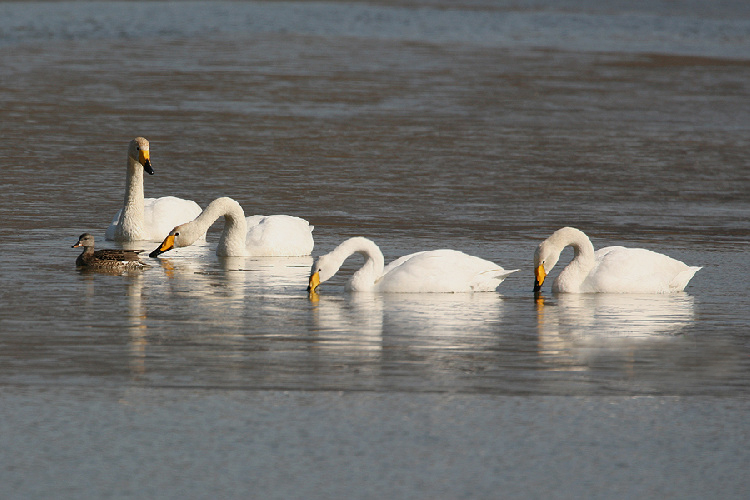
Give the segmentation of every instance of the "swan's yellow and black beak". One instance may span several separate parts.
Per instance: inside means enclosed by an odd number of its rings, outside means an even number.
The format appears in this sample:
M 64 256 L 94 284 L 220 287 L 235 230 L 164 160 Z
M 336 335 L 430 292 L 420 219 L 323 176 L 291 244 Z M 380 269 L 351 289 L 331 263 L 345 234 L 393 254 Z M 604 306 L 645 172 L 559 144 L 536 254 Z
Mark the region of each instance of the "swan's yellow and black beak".
M 174 248 L 175 246 L 174 242 L 175 236 L 170 233 L 165 239 L 160 246 L 149 254 L 149 257 L 154 258 L 161 254 Z
M 320 279 L 319 272 L 317 271 L 312 274 L 311 275 L 309 279 L 309 285 L 307 289 L 308 292 L 315 292 L 320 284 Z
M 547 274 L 546 274 L 543 263 L 535 268 L 535 277 L 534 292 L 539 292 Z
M 141 149 L 139 152 L 139 163 L 143 164 L 144 169 L 149 175 L 153 175 L 154 171 L 150 163 L 150 154 L 148 150 Z

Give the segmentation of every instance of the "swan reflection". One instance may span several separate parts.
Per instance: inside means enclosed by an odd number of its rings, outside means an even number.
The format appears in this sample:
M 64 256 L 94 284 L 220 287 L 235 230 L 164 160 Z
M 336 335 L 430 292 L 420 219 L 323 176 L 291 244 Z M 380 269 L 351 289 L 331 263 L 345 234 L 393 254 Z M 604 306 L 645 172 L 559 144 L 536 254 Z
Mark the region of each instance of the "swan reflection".
M 314 327 L 319 334 L 321 343 L 327 345 L 368 349 L 399 346 L 411 348 L 463 348 L 495 343 L 497 326 L 502 316 L 502 297 L 494 293 L 422 294 L 384 294 L 354 293 L 341 296 L 311 296 Z
M 142 274 L 138 273 L 129 277 L 127 288 L 128 320 L 128 330 L 130 338 L 129 344 L 130 352 L 130 368 L 134 378 L 144 374 L 146 370 L 145 361 L 148 343 L 146 319 L 147 319 L 147 313 L 143 303 L 143 290 L 144 278 Z
M 282 291 L 293 291 L 297 296 L 302 284 L 306 282 L 313 259 L 310 255 L 301 257 L 226 257 L 220 258 L 220 264 L 226 275 L 228 281 L 237 282 L 243 282 L 251 292 L 267 292 L 274 293 Z
M 373 294 L 353 294 L 341 296 L 329 296 L 319 297 L 314 292 L 311 294 L 313 330 L 317 335 L 317 343 L 320 348 L 340 350 L 359 350 L 367 352 L 378 351 L 382 350 L 383 318 L 383 311 L 384 305 L 381 297 Z
M 694 321 L 694 299 L 686 294 L 666 294 L 662 295 L 644 294 L 559 294 L 552 300 L 540 299 L 537 303 L 539 350 L 544 361 L 556 366 L 562 365 L 569 369 L 572 364 L 583 370 L 600 356 L 623 355 L 633 360 L 636 350 L 670 342 L 689 325 Z

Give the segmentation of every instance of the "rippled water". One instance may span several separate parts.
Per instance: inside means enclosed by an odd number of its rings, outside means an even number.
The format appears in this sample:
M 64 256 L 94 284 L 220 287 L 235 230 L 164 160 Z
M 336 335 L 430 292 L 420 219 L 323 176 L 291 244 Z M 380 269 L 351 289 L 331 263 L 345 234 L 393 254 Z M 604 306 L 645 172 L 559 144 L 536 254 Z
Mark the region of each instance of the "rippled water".
M 460 8 L 445 3 L 79 2 L 1 2 L 0 7 L 0 158 L 4 178 L 1 186 L 0 386 L 31 388 L 310 390 L 512 395 L 667 395 L 748 396 L 750 288 L 744 276 L 750 240 L 750 141 L 750 13 L 743 2 L 721 2 L 710 8 L 689 1 L 600 6 L 596 3 L 473 2 Z M 316 226 L 314 256 L 328 251 L 348 236 L 367 235 L 382 247 L 387 261 L 413 251 L 447 246 L 518 269 L 494 293 L 467 295 L 348 295 L 342 285 L 360 262 L 353 258 L 312 302 L 305 291 L 311 259 L 220 259 L 213 253 L 220 227 L 210 230 L 207 245 L 169 252 L 143 272 L 120 276 L 76 271 L 73 244 L 81 232 L 92 231 L 105 248 L 104 229 L 122 202 L 127 141 L 141 134 L 149 139 L 155 175 L 146 179 L 146 196 L 177 195 L 205 204 L 222 195 L 237 199 L 249 214 L 286 213 L 306 218 Z M 703 267 L 683 294 L 668 296 L 555 296 L 548 290 L 539 302 L 532 295 L 532 254 L 537 243 L 565 224 L 589 233 L 596 247 L 618 244 L 646 247 Z M 131 245 L 152 250 L 154 242 Z

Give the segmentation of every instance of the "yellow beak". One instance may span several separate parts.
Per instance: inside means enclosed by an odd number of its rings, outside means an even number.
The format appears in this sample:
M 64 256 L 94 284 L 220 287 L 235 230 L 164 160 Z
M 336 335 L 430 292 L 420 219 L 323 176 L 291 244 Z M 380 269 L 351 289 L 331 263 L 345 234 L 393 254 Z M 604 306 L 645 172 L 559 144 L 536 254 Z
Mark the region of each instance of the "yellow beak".
M 541 264 L 535 268 L 535 280 L 534 291 L 536 292 L 540 290 L 543 283 L 547 275 L 544 268 L 543 264 Z
M 139 152 L 139 161 L 142 165 L 146 165 L 147 164 L 145 163 L 150 161 L 150 154 L 148 150 L 142 150 L 142 148 Z
M 155 257 L 162 253 L 163 253 L 174 248 L 174 244 L 175 236 L 170 234 L 165 239 L 160 246 L 149 254 L 149 257 Z
M 316 272 L 311 275 L 309 279 L 309 285 L 307 289 L 310 292 L 315 292 L 317 288 L 320 284 L 320 279 L 319 272 L 316 271 Z

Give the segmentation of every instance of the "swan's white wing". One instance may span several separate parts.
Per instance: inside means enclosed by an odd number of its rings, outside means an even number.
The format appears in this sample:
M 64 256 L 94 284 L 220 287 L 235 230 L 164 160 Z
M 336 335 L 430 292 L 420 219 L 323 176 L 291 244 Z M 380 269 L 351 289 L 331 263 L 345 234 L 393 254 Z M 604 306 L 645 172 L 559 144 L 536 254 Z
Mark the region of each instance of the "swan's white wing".
M 115 233 L 117 225 L 120 219 L 122 213 L 122 209 L 117 211 L 117 212 L 105 232 L 105 239 L 111 241 L 115 239 Z
M 385 292 L 456 292 L 493 291 L 507 275 L 515 271 L 507 271 L 492 262 L 454 250 L 435 250 L 414 253 L 395 260 L 384 269 L 384 274 L 376 284 L 378 290 Z
M 203 211 L 196 202 L 169 196 L 160 198 L 144 198 L 144 226 L 150 241 L 159 241 L 164 239 L 175 226 L 192 221 Z M 118 223 L 119 223 L 122 212 L 121 208 L 115 215 L 105 232 L 105 239 L 114 240 Z M 205 241 L 205 233 L 200 239 Z
M 311 254 L 314 244 L 312 235 L 313 227 L 305 220 L 297 217 L 285 215 L 278 215 L 266 216 L 254 215 L 246 218 L 248 228 L 246 243 L 248 254 L 254 256 L 304 256 Z
M 580 291 L 587 292 L 620 293 L 666 293 L 682 290 L 692 276 L 699 268 L 691 268 L 682 262 L 665 255 L 645 249 L 614 246 L 600 249 L 595 254 L 596 263 L 583 283 Z
M 150 239 L 156 241 L 163 240 L 173 228 L 181 224 L 191 221 L 201 214 L 202 210 L 196 202 L 171 196 L 157 198 L 149 198 L 145 199 L 144 208 L 144 219 L 146 230 L 150 235 Z M 200 239 L 205 240 L 205 233 Z

